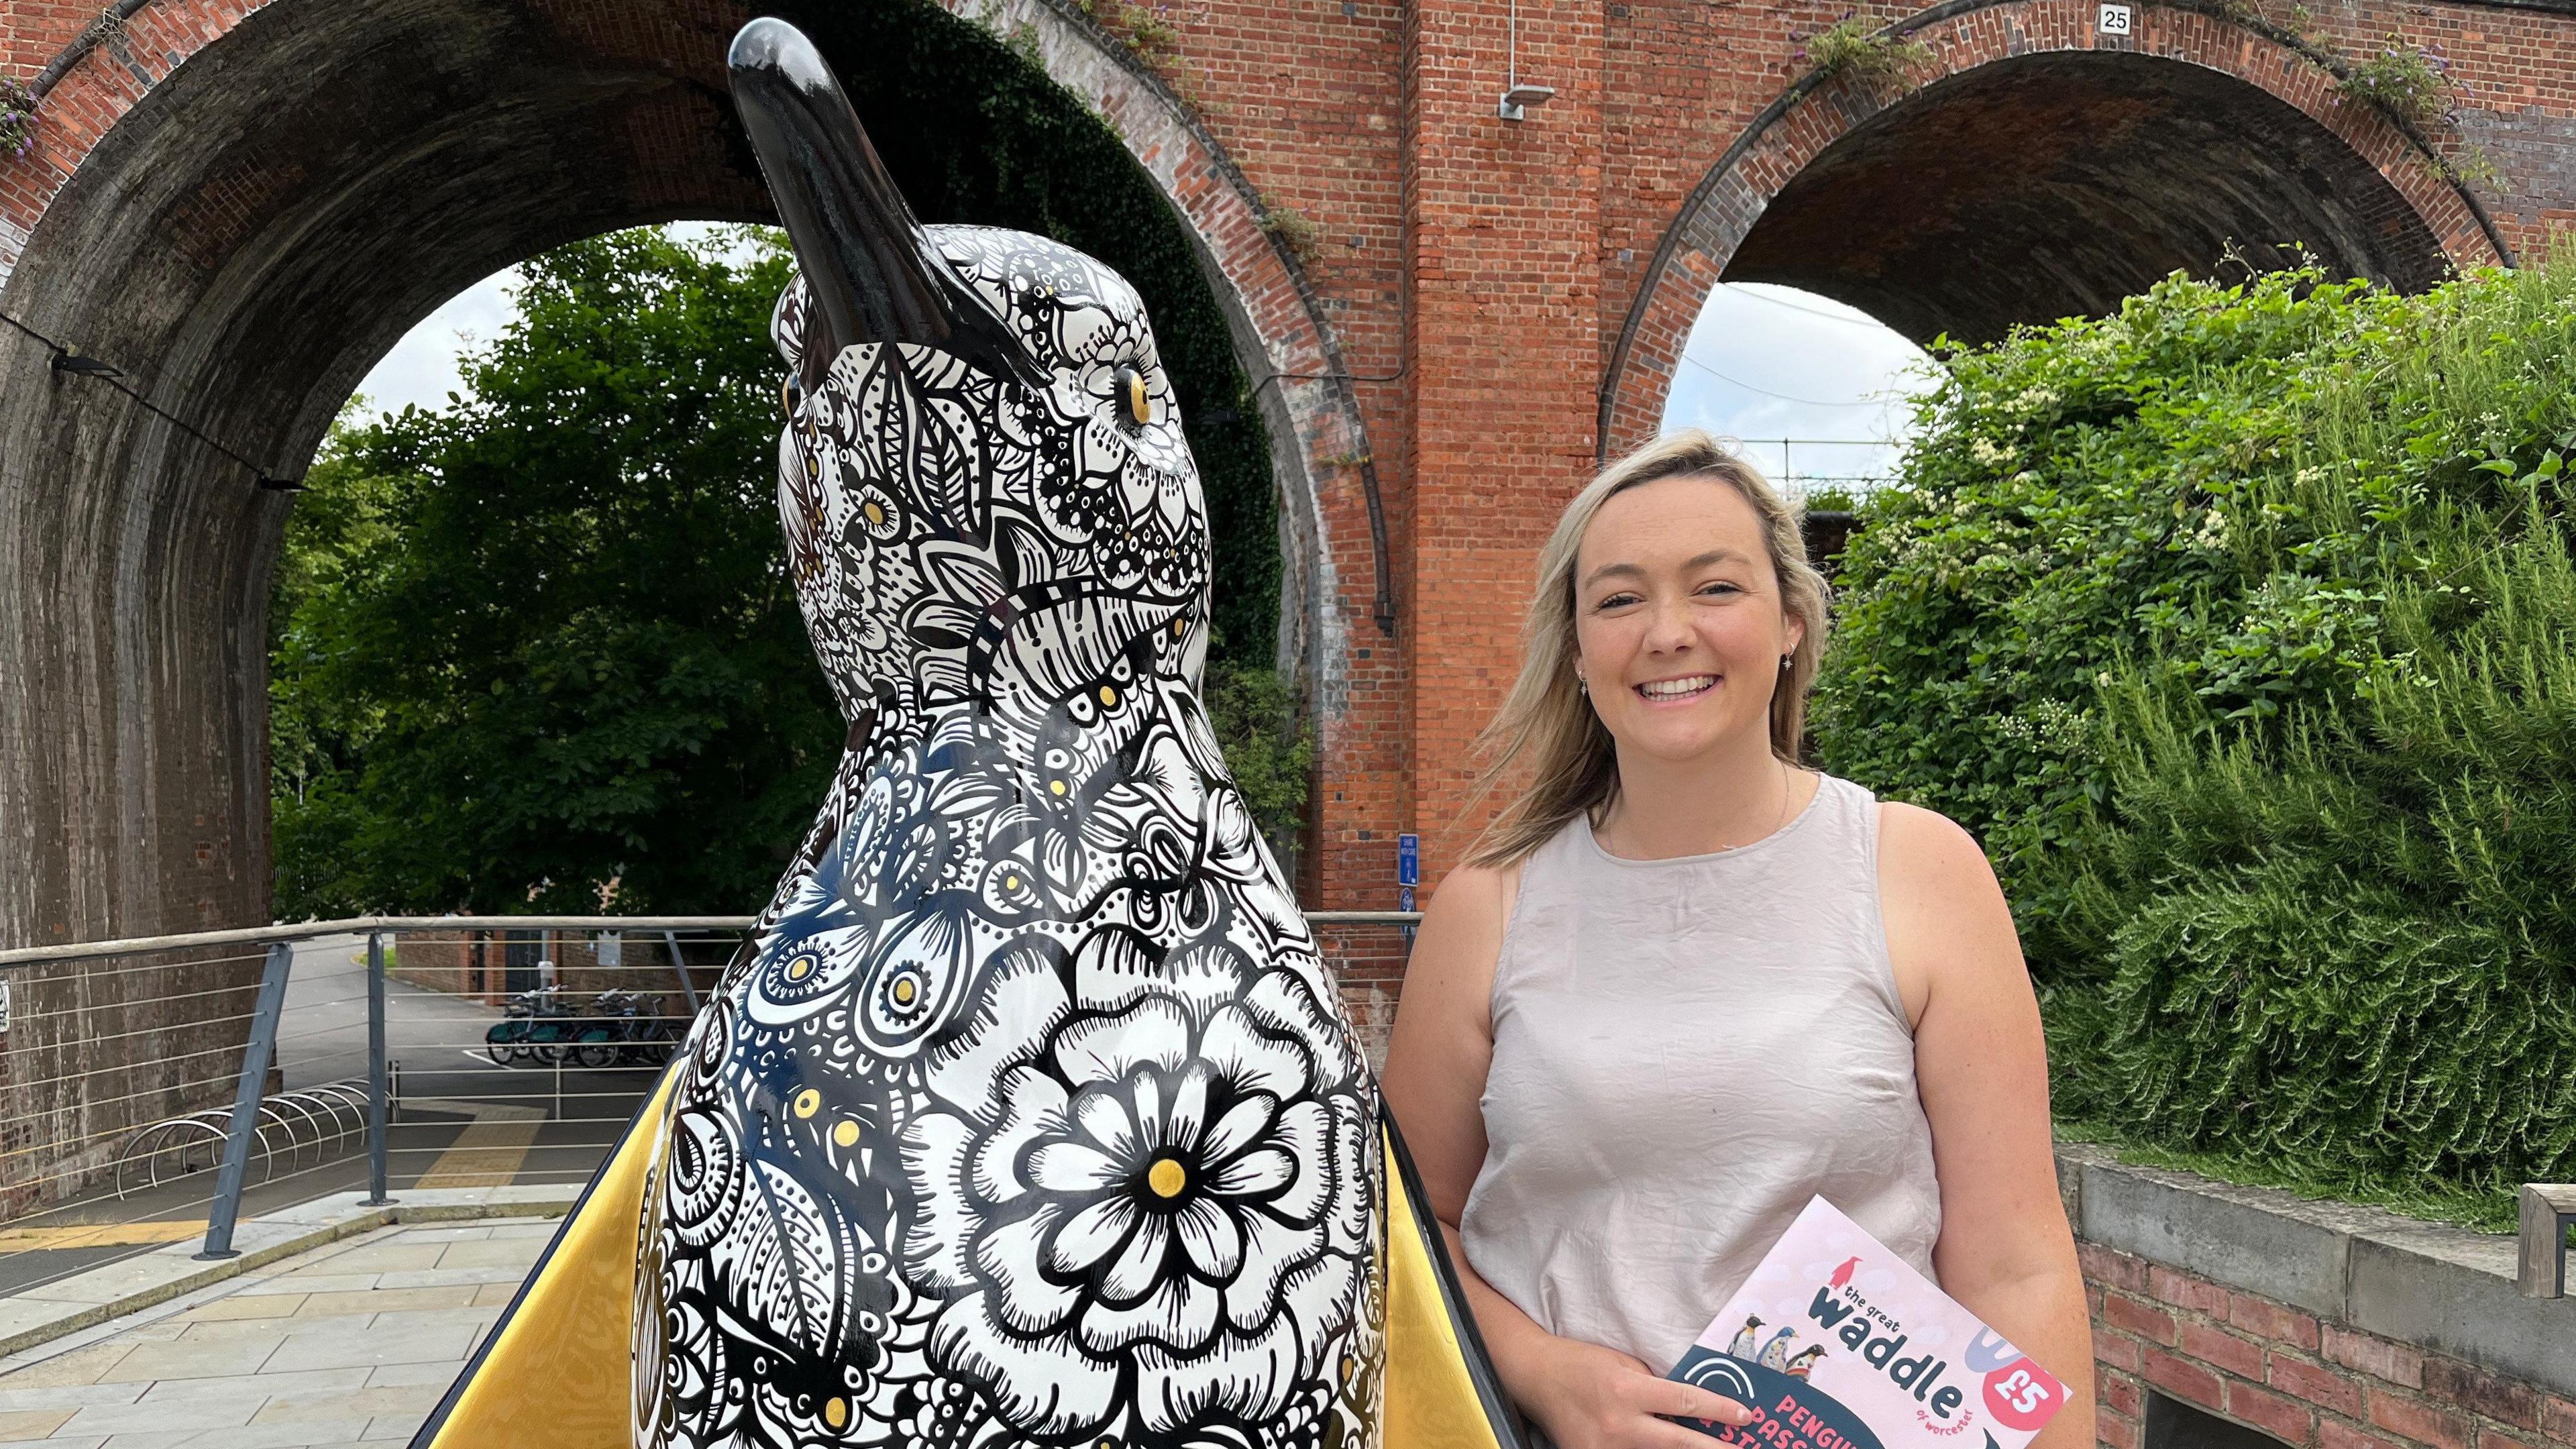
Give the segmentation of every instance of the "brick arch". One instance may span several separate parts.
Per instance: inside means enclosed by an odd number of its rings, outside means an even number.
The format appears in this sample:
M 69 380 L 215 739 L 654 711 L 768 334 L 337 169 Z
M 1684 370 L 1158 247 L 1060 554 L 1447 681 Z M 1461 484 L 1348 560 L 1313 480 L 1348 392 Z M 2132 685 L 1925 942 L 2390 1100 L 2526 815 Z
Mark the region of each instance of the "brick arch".
M 1918 228 L 1938 233 L 1945 188 L 1964 178 L 1940 175 L 1945 158 L 1967 173 L 2036 139 L 2042 149 L 2068 142 L 2064 126 L 2091 121 L 2170 139 L 2197 125 L 2225 130 L 2194 107 L 2241 112 L 2306 146 L 2304 193 L 2290 196 L 2290 235 L 2226 238 L 2248 244 L 2295 239 L 2319 248 L 2330 266 L 2401 286 L 2429 285 L 2443 270 L 2512 263 L 2511 249 L 2423 138 L 2377 111 L 2338 102 L 2330 58 L 2257 22 L 2246 26 L 2199 11 L 2140 4 L 2132 35 L 2102 36 L 2092 0 L 1969 0 L 1938 6 L 1893 27 L 1931 50 L 1933 62 L 1902 84 L 1881 89 L 1810 73 L 1746 127 L 1688 198 L 1667 228 L 1632 300 L 1603 377 L 1598 437 L 1602 457 L 1652 437 L 1683 346 L 1709 292 L 1721 279 L 1786 281 L 1862 306 L 1920 342 L 1943 330 L 1966 341 L 1998 335 L 2010 323 L 2097 309 L 2178 264 L 2198 270 L 2220 259 L 2173 254 L 2178 242 L 2133 270 L 2082 255 L 2092 238 L 2052 232 L 2033 217 L 1973 214 L 1945 219 L 2006 256 L 1957 263 L 1983 272 L 1985 306 L 1926 287 L 1928 259 L 1896 233 Z M 1977 121 L 2030 108 L 2044 135 L 1979 142 Z M 2139 176 L 2134 221 L 2167 214 Z M 2224 190 L 2207 157 L 2166 158 Z M 2161 132 L 2144 97 L 2163 89 L 2173 112 Z M 2119 172 L 2119 163 L 2088 155 L 2089 176 Z M 2117 202 L 2093 196 L 2089 213 L 2117 215 Z M 2302 183 L 2273 181 L 2280 194 L 2302 193 Z M 1880 250 L 1857 238 L 1875 227 Z
M 298 474 L 348 391 L 405 330 L 466 284 L 548 246 L 619 226 L 688 217 L 767 220 L 767 197 L 732 120 L 721 59 L 732 32 L 755 12 L 835 23 L 822 0 L 420 0 L 128 0 L 119 24 L 73 43 L 47 67 L 37 151 L 0 164 L 0 310 L 19 325 L 0 328 L 0 680 L 0 818 L 51 822 L 18 870 L 0 874 L 0 940 L 35 942 L 266 920 L 268 908 L 263 615 L 286 500 L 257 479 Z M 1348 626 L 1331 559 L 1351 560 L 1375 522 L 1340 504 L 1328 521 L 1313 485 L 1369 451 L 1335 340 L 1298 266 L 1261 226 L 1256 194 L 1205 129 L 1086 21 L 1037 0 L 949 5 L 962 17 L 1036 39 L 1022 48 L 1102 116 L 1161 187 L 1192 238 L 1270 424 L 1288 554 L 1282 651 L 1331 682 Z M 158 413 L 96 382 L 59 374 L 46 338 L 108 361 Z

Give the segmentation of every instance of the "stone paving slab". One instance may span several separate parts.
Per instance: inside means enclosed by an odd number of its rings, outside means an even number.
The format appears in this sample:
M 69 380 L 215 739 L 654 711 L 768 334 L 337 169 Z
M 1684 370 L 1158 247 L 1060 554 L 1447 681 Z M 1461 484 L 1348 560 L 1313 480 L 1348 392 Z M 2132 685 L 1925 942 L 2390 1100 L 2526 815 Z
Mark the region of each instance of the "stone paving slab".
M 519 1219 L 501 1226 L 540 1249 L 576 1199 L 580 1188 L 560 1183 L 405 1190 L 391 1205 L 368 1206 L 361 1191 L 334 1194 L 242 1222 L 235 1231 L 236 1258 L 207 1262 L 195 1260 L 202 1240 L 193 1238 L 17 1292 L 0 1302 L 0 1359 L 247 1274 L 266 1285 L 279 1276 L 256 1273 L 266 1266 L 387 1225 L 437 1223 L 439 1236 L 393 1245 L 370 1239 L 369 1247 L 381 1255 L 325 1269 L 314 1263 L 294 1270 L 298 1284 L 261 1289 L 268 1292 L 367 1291 L 389 1273 L 407 1276 L 389 1287 L 422 1287 L 450 1249 L 469 1246 L 491 1266 L 482 1277 L 438 1280 L 453 1283 L 516 1282 L 525 1262 L 495 1248 L 492 1219 Z
M 487 1223 L 384 1224 L 181 1291 L 105 1326 L 89 1328 L 0 1360 L 0 1444 L 75 1449 L 338 1449 L 405 1441 L 444 1395 L 552 1235 L 554 1221 L 504 1217 Z

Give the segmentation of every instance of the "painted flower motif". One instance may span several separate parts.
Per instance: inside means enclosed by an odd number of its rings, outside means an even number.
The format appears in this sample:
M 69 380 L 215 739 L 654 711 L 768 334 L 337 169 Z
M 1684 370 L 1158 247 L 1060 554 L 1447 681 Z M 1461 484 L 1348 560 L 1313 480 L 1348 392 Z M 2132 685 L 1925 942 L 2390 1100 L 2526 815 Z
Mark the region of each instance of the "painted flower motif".
M 890 493 L 873 482 L 861 485 L 850 502 L 852 526 L 880 544 L 893 541 L 902 531 L 902 509 Z
M 1028 969 L 997 985 L 995 1008 L 979 1025 L 1037 1027 L 1001 1048 L 972 1034 L 930 1073 L 935 1095 L 952 1068 L 994 1068 L 967 1095 L 966 1112 L 935 1111 L 917 1119 L 907 1139 L 906 1163 L 922 1202 L 955 1206 L 925 1213 L 908 1244 L 915 1272 L 951 1298 L 933 1331 L 933 1356 L 950 1372 L 990 1386 L 1000 1415 L 1026 1433 L 1089 1434 L 1112 1416 L 1122 1376 L 1132 1374 L 1134 1412 L 1157 1433 L 1218 1419 L 1265 1422 L 1317 1401 L 1316 1378 L 1352 1329 L 1364 1280 L 1366 1202 L 1356 1077 L 1276 995 L 1299 987 L 1276 972 L 1253 976 L 1239 952 L 1205 948 L 1178 953 L 1151 977 L 1128 974 L 1110 951 L 1088 952 L 1072 973 L 1082 1000 L 1067 999 L 1060 970 Z

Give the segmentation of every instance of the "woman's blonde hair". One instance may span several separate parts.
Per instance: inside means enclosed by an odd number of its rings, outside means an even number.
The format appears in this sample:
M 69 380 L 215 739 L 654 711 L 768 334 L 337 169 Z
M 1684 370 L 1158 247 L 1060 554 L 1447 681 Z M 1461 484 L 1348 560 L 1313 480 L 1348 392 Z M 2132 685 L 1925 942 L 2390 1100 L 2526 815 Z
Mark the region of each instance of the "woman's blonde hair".
M 1798 511 L 1749 463 L 1704 430 L 1686 429 L 1670 433 L 1609 466 L 1570 501 L 1540 554 L 1536 592 L 1525 620 L 1520 671 L 1502 707 L 1478 738 L 1477 747 L 1490 760 L 1481 777 L 1477 798 L 1523 767 L 1533 772 L 1529 784 L 1480 835 L 1468 854 L 1471 865 L 1501 867 L 1527 856 L 1579 813 L 1594 813 L 1614 802 L 1620 789 L 1613 738 L 1577 686 L 1576 555 L 1591 522 L 1608 499 L 1645 484 L 1675 477 L 1705 477 L 1731 485 L 1758 515 L 1784 614 L 1804 626 L 1787 669 L 1780 672 L 1768 714 L 1772 751 L 1783 762 L 1797 764 L 1807 699 L 1826 638 L 1828 585 L 1808 560 Z

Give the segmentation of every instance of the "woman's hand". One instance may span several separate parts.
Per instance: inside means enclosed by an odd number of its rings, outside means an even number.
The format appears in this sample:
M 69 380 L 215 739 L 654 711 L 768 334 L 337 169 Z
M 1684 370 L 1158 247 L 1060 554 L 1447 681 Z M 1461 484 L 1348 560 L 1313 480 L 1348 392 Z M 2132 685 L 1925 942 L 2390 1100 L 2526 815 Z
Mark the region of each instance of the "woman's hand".
M 1510 1387 L 1524 1410 L 1560 1449 L 1713 1449 L 1697 1428 L 1674 1419 L 1741 1425 L 1753 1417 L 1750 1408 L 1710 1391 L 1656 1375 L 1634 1357 L 1603 1347 L 1553 1336 L 1521 1345 Z

